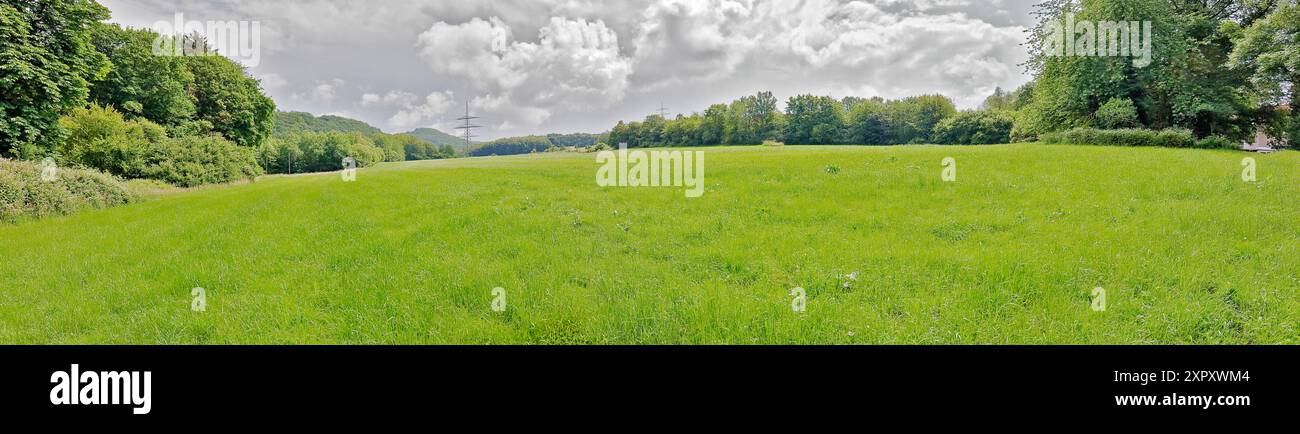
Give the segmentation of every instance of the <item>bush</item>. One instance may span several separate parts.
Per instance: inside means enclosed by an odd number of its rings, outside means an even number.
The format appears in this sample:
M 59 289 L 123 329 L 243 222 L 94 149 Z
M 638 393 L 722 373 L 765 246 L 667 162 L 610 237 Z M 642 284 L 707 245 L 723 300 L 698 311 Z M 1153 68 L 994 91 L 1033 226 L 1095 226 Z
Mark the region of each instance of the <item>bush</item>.
M 225 183 L 241 179 L 254 179 L 263 172 L 252 149 L 241 147 L 219 136 L 214 135 L 205 137 L 184 137 L 165 140 L 155 145 L 147 155 L 144 167 L 138 177 L 163 181 L 182 187 L 192 187 L 207 184 Z
M 1103 129 L 1111 129 L 1132 128 L 1140 126 L 1137 109 L 1131 100 L 1126 98 L 1113 98 L 1101 106 L 1094 114 L 1096 124 Z
M 87 107 L 75 109 L 59 121 L 65 135 L 61 144 L 56 148 L 61 164 L 76 165 L 95 169 L 119 176 L 132 176 L 142 171 L 145 156 L 155 144 L 166 139 L 166 133 L 163 128 L 147 120 L 126 120 L 115 108 L 92 105 Z
M 1163 147 L 1184 148 L 1190 148 L 1195 147 L 1197 141 L 1192 131 L 1185 129 L 1175 128 L 1160 130 L 1157 134 L 1157 146 Z
M 940 144 L 959 144 L 964 145 L 1010 143 L 1013 120 L 1010 115 L 1002 112 L 984 111 L 960 112 L 955 116 L 944 119 L 937 124 L 934 131 L 935 141 Z
M 1043 134 L 1041 138 L 1044 143 L 1051 144 L 1100 145 L 1133 147 L 1140 146 L 1186 148 L 1194 147 L 1197 143 L 1191 131 L 1183 129 L 1169 129 L 1157 131 L 1138 129 L 1101 130 L 1090 128 L 1078 128 L 1061 132 Z
M 239 179 L 253 178 L 262 173 L 252 149 L 242 148 L 215 134 L 209 137 L 187 136 L 169 139 L 164 128 L 145 119 L 127 120 L 115 108 L 92 105 L 86 108 L 76 109 L 59 121 L 66 133 L 63 142 L 57 149 L 62 163 L 96 169 L 124 178 L 158 180 L 185 187 L 228 182 Z
M 1221 136 L 1210 136 L 1197 141 L 1195 147 L 1203 149 L 1238 149 L 1239 145 L 1228 139 Z
M 11 223 L 25 219 L 68 214 L 84 208 L 102 208 L 129 203 L 136 198 L 123 182 L 112 176 L 98 171 L 60 167 L 54 180 L 45 182 L 41 177 L 43 166 L 35 162 L 0 159 L 0 221 Z

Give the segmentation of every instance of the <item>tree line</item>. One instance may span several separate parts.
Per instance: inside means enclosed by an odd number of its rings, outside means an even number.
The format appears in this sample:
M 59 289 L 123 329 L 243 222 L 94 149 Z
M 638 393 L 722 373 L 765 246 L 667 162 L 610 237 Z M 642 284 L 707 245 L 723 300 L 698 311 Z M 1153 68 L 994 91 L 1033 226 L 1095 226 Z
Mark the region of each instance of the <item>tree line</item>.
M 545 136 L 534 135 L 528 136 L 503 138 L 484 143 L 470 150 L 467 155 L 474 157 L 514 155 L 553 151 L 571 147 L 578 148 L 589 148 L 594 146 L 603 139 L 601 135 L 582 133 L 574 133 L 572 134 L 549 134 Z
M 619 123 L 609 132 L 609 142 L 614 145 L 625 143 L 630 147 L 749 145 L 773 142 L 802 145 L 855 144 L 876 145 L 922 143 L 964 144 L 1003 143 L 1009 141 L 1013 118 L 1007 111 L 999 109 L 958 112 L 950 98 L 940 95 L 925 95 L 894 100 L 851 97 L 838 99 L 829 96 L 799 95 L 789 98 L 783 111 L 771 92 L 761 92 L 726 104 L 714 104 L 703 112 L 666 119 L 658 115 L 649 115 L 643 122 Z

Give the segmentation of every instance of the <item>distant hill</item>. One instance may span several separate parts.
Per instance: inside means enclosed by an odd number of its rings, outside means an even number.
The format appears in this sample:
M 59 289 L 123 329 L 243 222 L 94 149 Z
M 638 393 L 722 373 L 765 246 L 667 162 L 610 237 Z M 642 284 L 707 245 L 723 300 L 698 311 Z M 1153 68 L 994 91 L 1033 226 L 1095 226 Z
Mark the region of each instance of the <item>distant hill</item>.
M 571 146 L 588 147 L 603 139 L 602 135 L 578 133 L 574 134 L 551 134 L 544 136 L 510 137 L 487 142 L 472 142 L 468 146 L 464 139 L 433 128 L 419 128 L 409 132 L 400 134 L 413 137 L 421 141 L 440 146 L 445 145 L 451 146 L 458 155 L 482 156 L 487 155 L 510 155 L 544 150 L 552 146 L 565 147 Z M 332 115 L 315 116 L 304 112 L 277 112 L 274 135 L 279 136 L 301 132 L 357 132 L 373 138 L 385 135 L 380 129 L 358 120 Z
M 404 134 L 406 134 L 437 145 L 449 145 L 456 149 L 458 154 L 465 154 L 474 146 L 481 142 L 474 142 L 469 146 L 466 145 L 464 138 L 459 138 L 436 129 L 428 128 L 420 128 Z
M 317 117 L 309 113 L 301 112 L 276 112 L 276 121 L 274 134 L 278 136 L 301 132 L 358 132 L 368 136 L 383 134 L 381 130 L 362 121 L 331 115 Z

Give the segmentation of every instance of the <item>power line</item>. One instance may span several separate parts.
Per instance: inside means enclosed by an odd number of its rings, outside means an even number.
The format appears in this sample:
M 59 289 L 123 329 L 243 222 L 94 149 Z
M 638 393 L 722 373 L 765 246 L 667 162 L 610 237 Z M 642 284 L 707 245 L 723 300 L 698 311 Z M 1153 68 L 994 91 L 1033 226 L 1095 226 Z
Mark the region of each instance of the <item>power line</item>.
M 659 114 L 662 119 L 667 120 L 666 113 L 667 113 L 667 109 L 663 104 L 661 101 L 661 105 L 658 111 Z
M 457 119 L 459 121 L 464 121 L 464 125 L 456 127 L 455 129 L 464 130 L 464 138 L 466 142 L 466 152 L 468 152 L 472 145 L 472 138 L 477 137 L 472 134 L 472 130 L 478 128 L 482 128 L 482 126 L 472 124 L 471 121 L 475 119 L 479 119 L 479 117 L 471 116 L 469 106 L 468 100 L 466 103 L 465 116 Z

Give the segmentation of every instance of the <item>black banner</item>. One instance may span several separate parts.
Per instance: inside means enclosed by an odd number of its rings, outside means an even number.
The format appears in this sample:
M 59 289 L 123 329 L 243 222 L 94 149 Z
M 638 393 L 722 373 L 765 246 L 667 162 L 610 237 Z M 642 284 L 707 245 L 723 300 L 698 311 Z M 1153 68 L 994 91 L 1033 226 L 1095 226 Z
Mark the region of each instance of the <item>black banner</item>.
M 196 420 L 218 414 L 226 421 L 257 417 L 332 416 L 461 419 L 527 414 L 548 415 L 577 410 L 629 416 L 645 413 L 707 414 L 721 404 L 768 417 L 804 412 L 921 410 L 951 412 L 1030 412 L 1041 415 L 1188 416 L 1194 419 L 1285 414 L 1297 407 L 1297 347 L 344 347 L 0 347 L 0 367 L 8 377 L 0 408 L 7 418 L 101 418 L 125 421 Z

